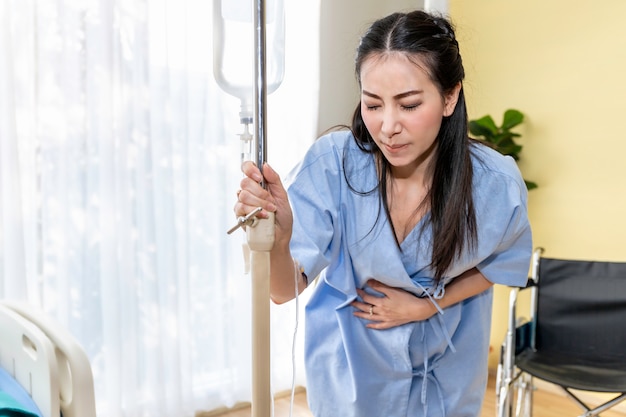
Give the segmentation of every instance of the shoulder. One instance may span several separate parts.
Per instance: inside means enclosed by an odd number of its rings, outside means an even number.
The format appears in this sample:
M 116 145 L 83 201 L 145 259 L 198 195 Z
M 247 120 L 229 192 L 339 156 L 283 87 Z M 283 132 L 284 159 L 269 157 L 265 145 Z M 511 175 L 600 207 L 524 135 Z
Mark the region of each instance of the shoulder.
M 359 155 L 366 155 L 363 151 L 358 148 L 352 134 L 349 130 L 341 130 L 331 132 L 320 137 L 313 142 L 305 154 L 303 158 L 294 168 L 288 177 L 293 178 L 311 170 L 318 172 L 321 170 L 338 172 L 343 171 L 346 158 L 351 160 Z
M 326 134 L 318 138 L 311 146 L 307 154 L 316 157 L 328 156 L 330 154 L 343 154 L 346 149 L 349 150 L 356 147 L 353 134 L 348 130 L 338 130 Z
M 378 182 L 377 174 L 372 154 L 366 150 L 361 149 L 357 144 L 355 138 L 349 130 L 342 130 L 323 135 L 312 144 L 301 161 L 292 169 L 286 177 L 284 183 L 289 191 L 304 190 L 308 193 L 325 193 L 334 197 L 347 196 L 349 191 L 368 193 L 375 188 Z
M 496 150 L 479 143 L 473 143 L 471 146 L 472 157 L 474 172 L 474 183 L 475 191 L 481 192 L 492 193 L 499 190 L 504 191 L 506 190 L 508 194 L 515 191 L 519 192 L 520 197 L 524 200 L 527 190 L 523 179 L 516 162 L 512 157 L 503 155 Z

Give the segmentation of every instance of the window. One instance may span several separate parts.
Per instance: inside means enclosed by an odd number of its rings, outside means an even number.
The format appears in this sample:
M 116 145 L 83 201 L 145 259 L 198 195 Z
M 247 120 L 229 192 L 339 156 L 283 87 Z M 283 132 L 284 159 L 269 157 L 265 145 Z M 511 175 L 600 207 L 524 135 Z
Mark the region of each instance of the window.
M 15 0 L 0 2 L 0 297 L 26 299 L 60 320 L 81 342 L 89 355 L 94 373 L 98 416 L 192 416 L 194 412 L 250 399 L 250 296 L 241 247 L 245 240 L 243 234 L 226 235 L 226 230 L 235 223 L 232 210 L 239 181 L 239 101 L 220 90 L 213 79 L 211 2 L 200 0 L 64 0 L 58 1 Z M 307 2 L 287 11 L 286 72 L 282 86 L 268 98 L 268 160 L 279 172 L 286 173 L 316 136 L 317 86 L 317 2 Z M 282 313 L 273 316 L 273 385 L 276 390 L 291 387 L 291 339 L 294 327 L 294 305 L 273 306 Z M 298 367 L 300 383 L 305 371 Z

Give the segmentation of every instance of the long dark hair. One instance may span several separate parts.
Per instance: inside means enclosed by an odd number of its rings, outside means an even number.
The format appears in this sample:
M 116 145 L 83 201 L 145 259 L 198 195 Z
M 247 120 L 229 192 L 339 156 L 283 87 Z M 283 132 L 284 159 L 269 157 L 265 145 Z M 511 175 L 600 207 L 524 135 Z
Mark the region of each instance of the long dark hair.
M 468 135 L 468 118 L 462 85 L 456 106 L 451 115 L 443 118 L 437 141 L 436 154 L 431 165 L 432 184 L 424 202 L 431 208 L 421 227 L 431 226 L 433 235 L 431 264 L 437 283 L 441 280 L 453 262 L 466 250 L 475 248 L 477 237 L 477 228 L 472 193 L 473 172 L 470 151 L 471 140 Z M 396 51 L 405 53 L 409 58 L 419 58 L 419 62 L 437 87 L 442 96 L 452 91 L 464 78 L 464 68 L 452 24 L 445 18 L 421 11 L 415 11 L 408 13 L 396 13 L 376 21 L 363 36 L 357 49 L 355 69 L 360 86 L 360 72 L 363 62 L 370 57 Z M 378 189 L 386 215 L 392 227 L 387 190 L 391 166 L 375 144 L 363 121 L 360 102 L 353 115 L 351 130 L 360 149 L 373 155 L 379 174 Z

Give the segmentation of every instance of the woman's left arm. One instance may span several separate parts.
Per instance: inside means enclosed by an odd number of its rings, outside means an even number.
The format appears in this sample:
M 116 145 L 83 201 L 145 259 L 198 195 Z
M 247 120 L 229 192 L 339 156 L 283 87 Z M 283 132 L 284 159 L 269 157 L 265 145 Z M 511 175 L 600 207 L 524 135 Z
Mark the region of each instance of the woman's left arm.
M 356 308 L 354 315 L 370 321 L 366 326 L 375 329 L 386 329 L 415 321 L 425 320 L 437 313 L 437 309 L 427 297 L 420 298 L 402 289 L 391 287 L 375 280 L 370 280 L 368 284 L 372 289 L 384 295 L 381 296 L 372 295 L 360 290 L 356 290 L 363 301 L 356 301 L 351 304 Z M 491 287 L 493 283 L 486 279 L 476 268 L 472 268 L 454 279 L 451 283 L 446 286 L 444 296 L 437 300 L 438 305 L 443 309 L 481 293 Z

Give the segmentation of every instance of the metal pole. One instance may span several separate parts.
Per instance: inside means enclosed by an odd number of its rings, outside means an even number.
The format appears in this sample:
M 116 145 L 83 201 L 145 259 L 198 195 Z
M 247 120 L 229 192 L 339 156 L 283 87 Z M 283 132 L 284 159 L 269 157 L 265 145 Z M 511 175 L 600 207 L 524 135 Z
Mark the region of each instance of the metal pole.
M 255 5 L 255 17 L 254 21 L 255 27 L 255 93 L 254 97 L 255 101 L 255 122 L 257 153 L 257 165 L 262 169 L 263 165 L 266 161 L 267 141 L 266 143 L 266 111 L 267 93 L 266 58 L 266 30 L 265 7 L 265 0 L 256 0 Z
M 251 254 L 252 302 L 252 417 L 270 417 L 272 406 L 270 379 L 270 296 L 269 285 L 270 263 L 270 252 L 274 242 L 274 215 L 267 219 L 259 219 L 250 227 L 246 231 Z M 255 0 L 255 114 L 254 121 L 255 125 L 257 156 L 257 165 L 262 171 L 266 158 L 266 103 L 267 95 L 266 66 L 265 5 L 264 0 Z

